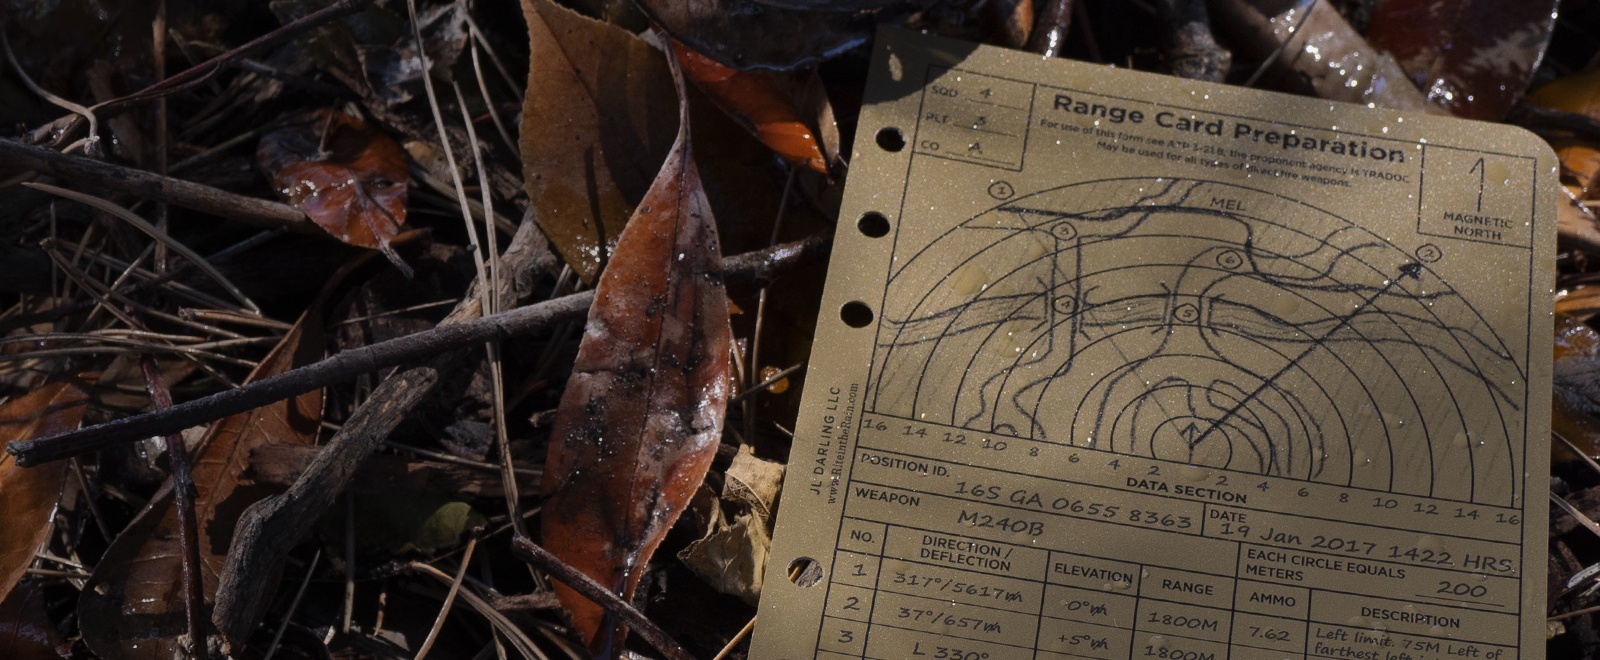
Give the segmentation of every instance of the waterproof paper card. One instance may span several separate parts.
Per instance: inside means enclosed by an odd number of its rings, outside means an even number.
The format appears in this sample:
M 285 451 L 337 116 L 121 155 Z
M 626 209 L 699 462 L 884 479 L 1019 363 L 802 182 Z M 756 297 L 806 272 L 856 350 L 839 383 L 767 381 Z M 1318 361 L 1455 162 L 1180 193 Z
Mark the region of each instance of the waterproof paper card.
M 886 30 L 878 40 L 754 640 L 753 658 L 1220 660 L 1310 658 L 1350 660 L 1523 659 L 1543 657 L 1555 159 L 1534 135 L 1506 126 L 1413 115 L 1201 83 Z

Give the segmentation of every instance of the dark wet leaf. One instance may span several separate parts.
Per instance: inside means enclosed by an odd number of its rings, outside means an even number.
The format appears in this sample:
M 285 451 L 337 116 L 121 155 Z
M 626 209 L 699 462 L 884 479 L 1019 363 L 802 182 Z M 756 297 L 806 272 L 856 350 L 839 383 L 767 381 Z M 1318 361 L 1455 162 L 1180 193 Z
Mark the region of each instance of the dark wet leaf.
M 767 71 L 753 71 L 743 72 L 730 68 L 679 43 L 673 50 L 687 78 L 695 83 L 718 107 L 731 116 L 775 152 L 790 162 L 822 174 L 827 174 L 827 163 L 816 131 L 797 110 L 798 90 L 814 79 L 814 73 L 783 74 Z
M 60 634 L 51 624 L 47 615 L 41 586 L 34 580 L 27 580 L 15 586 L 0 602 L 0 646 L 7 660 L 57 660 L 70 655 L 70 645 L 65 643 Z
M 587 282 L 592 282 L 667 154 L 677 127 L 676 102 L 663 53 L 623 29 L 580 16 L 547 0 L 524 0 L 523 6 L 530 33 L 529 93 L 525 96 L 520 138 L 526 189 L 540 225 L 563 258 Z
M 644 567 L 703 480 L 718 445 L 729 389 L 731 332 L 716 228 L 693 160 L 685 117 L 665 166 L 619 240 L 614 260 L 600 279 L 576 362 L 558 409 L 541 489 L 546 498 L 542 516 L 542 538 L 546 548 L 563 560 L 629 600 L 644 572 Z M 596 656 L 609 657 L 620 648 L 621 638 L 598 606 L 562 585 L 557 592 Z
M 362 118 L 324 109 L 303 122 L 264 134 L 257 151 L 257 158 L 270 177 L 275 189 L 332 235 L 349 244 L 384 250 L 406 221 L 407 174 L 405 153 L 390 136 L 368 125 Z
M 1554 326 L 1554 345 L 1552 415 L 1552 431 L 1573 443 L 1590 456 L 1600 456 L 1600 333 L 1575 318 L 1560 315 Z M 1560 444 L 1553 445 L 1553 456 L 1556 460 L 1577 458 L 1569 456 Z
M 1525 92 L 1550 41 L 1559 0 L 1471 0 L 1447 2 L 1436 0 L 1382 0 L 1377 6 L 1369 25 L 1367 39 L 1373 46 L 1391 53 L 1432 103 L 1447 108 L 1458 116 L 1486 120 L 1501 120 Z
M 835 12 L 849 12 L 876 9 L 907 4 L 902 0 L 754 0 L 754 4 L 766 6 L 808 11 Z
M 4 597 L 18 584 L 37 552 L 48 536 L 53 516 L 67 475 L 68 461 L 57 461 L 30 468 L 19 467 L 11 455 L 0 456 L 0 515 L 5 532 L 0 534 L 0 597 Z M 38 389 L 0 405 L 0 440 L 25 440 L 57 434 L 76 429 L 86 409 L 88 383 L 61 380 L 48 383 Z M 93 376 L 82 376 L 79 380 L 93 381 Z
M 142 74 L 150 70 L 151 50 L 149 26 L 154 15 L 155 3 L 129 2 L 90 3 L 82 2 L 22 2 L 11 0 L 3 5 L 11 48 L 20 66 L 41 88 L 60 91 L 86 88 L 87 73 L 96 60 L 114 58 L 128 72 L 138 71 Z M 8 63 L 0 60 L 0 121 L 7 126 L 36 126 L 62 116 L 61 110 L 30 91 L 17 79 Z M 146 154 L 119 154 L 126 157 L 141 157 Z
M 423 96 L 422 63 L 404 2 L 371 5 L 363 11 L 339 21 L 320 26 L 301 37 L 299 43 L 310 58 L 367 100 L 391 106 L 402 104 Z M 446 75 L 462 52 L 468 35 L 465 8 L 462 3 L 418 4 L 418 22 L 432 71 L 437 75 Z M 269 8 L 285 23 L 331 5 L 334 0 L 273 0 Z
M 80 599 L 78 609 L 84 641 L 101 657 L 169 660 L 179 651 L 178 636 L 186 633 L 181 582 L 181 549 L 177 516 L 170 479 L 127 528 L 120 533 L 95 568 Z M 206 432 L 192 458 L 203 589 L 208 602 L 215 591 L 239 514 L 251 503 L 280 490 L 240 482 L 254 449 L 269 444 L 313 444 L 320 426 L 322 392 L 317 390 L 215 422 Z M 250 375 L 247 383 L 320 360 L 324 353 L 323 323 L 315 303 Z
M 1303 3 L 1272 0 L 1214 0 L 1207 3 L 1215 30 L 1231 38 L 1241 61 L 1261 61 L 1273 58 L 1269 70 L 1274 72 L 1278 83 L 1288 90 L 1327 99 L 1404 110 L 1423 110 L 1429 107 L 1425 98 L 1410 82 L 1403 69 L 1387 54 L 1375 49 L 1347 23 L 1327 0 L 1315 0 L 1303 9 Z
M 992 0 L 985 5 L 985 19 L 989 24 L 996 43 L 1010 48 L 1021 49 L 1027 46 L 1034 27 L 1036 11 L 1032 0 Z
M 868 0 L 861 2 L 832 0 L 639 0 L 639 7 L 676 39 L 728 66 L 740 69 L 790 70 L 818 63 L 867 44 L 878 24 L 898 21 L 914 9 L 932 3 L 919 0 Z
M 358 50 L 368 79 L 379 94 L 391 105 L 397 105 L 425 95 L 426 89 L 423 79 L 422 59 L 415 36 L 408 27 L 391 47 L 363 47 Z M 442 71 L 446 76 L 465 46 L 468 35 L 464 2 L 419 7 L 418 23 L 431 70 L 438 76 Z

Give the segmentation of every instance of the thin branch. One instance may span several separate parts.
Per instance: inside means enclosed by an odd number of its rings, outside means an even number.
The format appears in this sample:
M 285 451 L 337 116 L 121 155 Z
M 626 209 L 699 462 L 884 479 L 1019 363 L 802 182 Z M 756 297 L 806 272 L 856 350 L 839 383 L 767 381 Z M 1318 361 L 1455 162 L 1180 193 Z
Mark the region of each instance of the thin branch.
M 778 372 L 767 378 L 761 382 L 748 388 L 736 397 L 729 401 L 729 405 L 739 403 L 785 378 L 795 373 L 803 367 L 805 363 L 797 363 Z M 747 432 L 747 436 L 753 437 L 753 432 Z
M 1587 529 L 1597 536 L 1600 536 L 1600 523 L 1597 523 L 1557 494 L 1549 491 L 1548 495 L 1550 500 L 1566 513 L 1572 517 L 1583 527 Z
M 739 644 L 752 632 L 758 617 L 753 616 L 750 620 L 724 647 L 712 660 L 723 660 L 728 657 Z
M 322 552 L 320 547 L 313 556 L 307 568 L 306 574 L 294 596 L 284 617 L 264 655 L 264 660 L 271 660 L 281 641 L 282 637 L 299 605 L 312 578 Z
M 301 32 L 365 10 L 375 0 L 339 0 L 328 6 L 286 24 L 242 45 L 129 95 L 96 105 L 95 109 L 103 111 L 119 110 L 136 103 L 179 92 L 203 83 L 222 70 L 243 59 L 293 39 Z
M 460 351 L 445 351 L 420 364 L 413 364 L 384 378 L 293 482 L 285 493 L 254 503 L 240 516 L 216 594 L 213 618 L 226 646 L 231 638 L 245 638 L 255 628 L 270 597 L 271 581 L 264 578 L 277 571 L 310 522 L 322 516 L 337 494 L 347 488 L 359 466 L 405 417 L 444 380 L 463 365 Z M 519 227 L 501 262 L 514 274 L 501 283 L 525 281 L 536 271 L 549 271 L 556 261 L 531 216 Z M 476 279 L 465 296 L 439 326 L 451 326 L 478 319 L 482 315 L 478 291 L 485 283 Z
M 176 432 L 288 398 L 360 375 L 496 339 L 507 339 L 541 329 L 554 322 L 585 316 L 595 294 L 590 290 L 453 325 L 443 325 L 421 332 L 339 353 L 325 360 L 164 410 L 147 413 L 46 438 L 10 442 L 7 449 L 23 467 L 74 456 L 134 440 Z M 819 255 L 827 243 L 818 237 L 779 245 L 767 250 L 735 256 L 724 261 L 725 276 L 762 279 L 804 263 L 808 257 Z
M 171 469 L 179 529 L 181 577 L 184 597 L 184 608 L 190 641 L 189 658 L 200 657 L 206 646 L 202 608 L 204 601 L 201 578 L 199 544 L 195 511 L 195 490 L 186 447 L 180 435 L 173 433 L 163 437 Z M 163 381 L 154 359 L 147 353 L 140 356 L 140 364 L 152 402 L 157 410 L 170 408 L 172 404 L 170 393 Z
M 193 265 L 210 277 L 247 309 L 259 314 L 261 309 L 203 257 L 134 213 L 105 199 L 46 184 L 29 182 L 23 185 L 97 208 L 123 220 L 184 257 Z
M 515 649 L 531 660 L 549 660 L 531 641 L 522 630 L 501 613 L 497 611 L 486 601 L 468 589 L 460 592 L 460 597 L 489 621 L 492 626 L 508 640 Z M 421 562 L 411 562 L 405 567 L 433 577 L 446 584 L 450 583 L 452 578 L 438 569 Z
M 27 73 L 16 59 L 12 50 L 6 30 L 0 24 L 0 45 L 3 49 L 5 57 L 17 76 L 29 90 L 53 104 L 84 118 L 89 125 L 89 136 L 83 143 L 85 151 L 92 154 L 97 153 L 98 131 L 98 121 L 93 110 L 54 94 L 37 85 Z
M 478 541 L 477 537 L 471 537 L 466 547 L 457 573 L 451 582 L 439 613 L 413 660 L 424 660 L 435 643 L 459 591 Z
M 285 204 L 231 193 L 213 187 L 59 152 L 10 139 L 0 138 L 0 161 L 11 167 L 26 168 L 75 182 L 79 185 L 123 193 L 163 202 L 258 227 L 271 228 L 285 227 L 303 234 L 328 236 L 326 232 L 315 226 L 302 211 Z
M 100 308 L 99 299 L 58 305 L 44 311 L 16 316 L 0 321 L 0 334 L 39 323 L 49 323 L 69 315 Z M 124 287 L 110 289 L 107 293 L 126 296 L 150 288 L 162 285 L 187 274 L 191 267 L 187 264 L 180 264 L 165 273 L 151 278 L 130 284 Z M 248 239 L 206 257 L 207 262 L 221 262 L 280 234 L 282 229 L 262 232 Z M 288 329 L 288 324 L 251 316 L 254 323 L 276 324 L 263 326 L 282 332 Z M 221 310 L 208 310 L 205 314 L 195 313 L 193 318 L 186 317 L 181 307 L 178 318 L 184 321 L 205 321 L 207 314 L 216 314 Z M 117 265 L 119 261 L 100 253 L 99 258 L 106 263 Z M 41 242 L 41 247 L 55 243 L 58 239 L 48 238 Z M 244 336 L 216 329 L 218 334 L 225 336 Z M 244 314 L 239 314 L 233 323 L 243 323 Z M 63 241 L 58 241 L 64 248 L 72 245 Z M 174 288 L 188 288 L 180 284 L 173 284 Z M 195 297 L 204 296 L 200 292 L 194 291 Z
M 693 660 L 692 656 L 675 641 L 634 607 L 601 585 L 526 538 L 519 535 L 512 539 L 513 554 L 530 564 L 544 570 L 573 589 L 620 618 L 638 635 L 670 660 Z
M 205 82 L 221 71 L 256 54 L 289 41 L 303 31 L 365 10 L 375 0 L 339 0 L 330 5 L 286 24 L 236 48 L 223 53 L 132 94 L 100 103 L 90 107 L 102 118 L 110 118 L 141 102 L 183 91 Z M 82 115 L 74 114 L 58 118 L 35 129 L 26 135 L 26 141 L 36 144 L 56 144 L 75 135 L 84 123 Z
M 1507 118 L 1507 122 L 1523 126 L 1535 131 L 1548 133 L 1552 129 L 1562 131 L 1570 131 L 1588 139 L 1600 138 L 1600 121 L 1587 115 L 1569 112 L 1557 109 L 1522 103 L 1514 107 Z

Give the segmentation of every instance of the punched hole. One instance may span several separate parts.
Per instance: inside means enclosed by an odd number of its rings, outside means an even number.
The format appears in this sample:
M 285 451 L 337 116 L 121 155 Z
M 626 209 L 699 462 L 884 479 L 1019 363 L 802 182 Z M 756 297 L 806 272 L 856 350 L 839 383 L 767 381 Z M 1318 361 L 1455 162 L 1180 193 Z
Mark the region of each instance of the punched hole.
M 840 310 L 840 319 L 849 326 L 855 328 L 861 328 L 870 324 L 873 320 L 874 316 L 873 312 L 869 306 L 859 301 L 852 301 L 842 306 Z
M 823 571 L 820 563 L 810 557 L 801 557 L 794 560 L 789 564 L 787 573 L 791 582 L 803 588 L 814 587 L 822 581 Z
M 874 238 L 882 237 L 888 234 L 890 230 L 890 224 L 887 218 L 883 214 L 876 212 L 867 212 L 861 216 L 858 222 L 858 228 L 864 235 Z
M 906 143 L 903 135 L 899 129 L 895 127 L 886 127 L 878 131 L 876 135 L 876 143 L 883 149 L 890 152 L 898 152 L 902 150 Z

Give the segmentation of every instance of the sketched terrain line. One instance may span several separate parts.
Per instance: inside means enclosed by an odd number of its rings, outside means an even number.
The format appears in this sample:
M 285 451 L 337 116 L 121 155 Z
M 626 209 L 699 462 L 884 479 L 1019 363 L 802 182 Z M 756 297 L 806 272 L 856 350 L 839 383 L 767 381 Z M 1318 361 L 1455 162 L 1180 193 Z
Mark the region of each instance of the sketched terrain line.
M 866 401 L 875 412 L 1008 436 L 1254 473 L 1485 503 L 1509 503 L 1521 474 L 1513 441 L 1524 424 L 1525 371 L 1479 309 L 1411 252 L 1326 211 L 1268 192 L 1212 181 L 1130 178 L 1078 183 L 1007 201 L 952 228 L 923 246 L 896 246 L 911 254 L 890 275 Z

